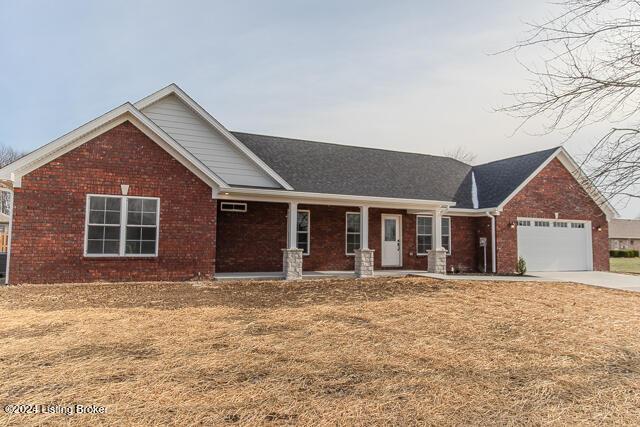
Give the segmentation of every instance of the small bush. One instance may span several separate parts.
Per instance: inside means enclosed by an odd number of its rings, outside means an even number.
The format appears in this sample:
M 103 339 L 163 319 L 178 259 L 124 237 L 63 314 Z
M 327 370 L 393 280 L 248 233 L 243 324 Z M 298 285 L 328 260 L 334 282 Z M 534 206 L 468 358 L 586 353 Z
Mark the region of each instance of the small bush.
M 526 262 L 523 257 L 519 257 L 516 268 L 516 272 L 520 275 L 524 275 L 526 273 L 527 269 Z
M 626 249 L 622 250 L 610 250 L 610 257 L 619 258 L 630 258 L 639 257 L 640 255 L 640 251 L 636 250 L 629 249 Z

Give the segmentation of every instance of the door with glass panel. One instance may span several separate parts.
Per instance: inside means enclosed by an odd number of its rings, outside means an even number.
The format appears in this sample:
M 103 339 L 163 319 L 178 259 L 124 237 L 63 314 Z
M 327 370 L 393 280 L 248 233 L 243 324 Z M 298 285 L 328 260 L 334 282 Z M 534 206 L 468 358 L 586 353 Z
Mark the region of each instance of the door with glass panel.
M 401 216 L 397 215 L 382 215 L 382 266 L 402 266 L 401 257 Z

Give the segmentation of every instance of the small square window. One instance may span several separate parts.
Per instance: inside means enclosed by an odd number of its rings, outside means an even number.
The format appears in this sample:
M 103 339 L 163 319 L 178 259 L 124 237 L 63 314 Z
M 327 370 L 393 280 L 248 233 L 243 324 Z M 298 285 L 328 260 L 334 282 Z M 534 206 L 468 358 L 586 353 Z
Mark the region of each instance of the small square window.
M 232 212 L 247 212 L 247 203 L 229 202 L 222 202 L 220 206 L 221 206 L 221 211 Z

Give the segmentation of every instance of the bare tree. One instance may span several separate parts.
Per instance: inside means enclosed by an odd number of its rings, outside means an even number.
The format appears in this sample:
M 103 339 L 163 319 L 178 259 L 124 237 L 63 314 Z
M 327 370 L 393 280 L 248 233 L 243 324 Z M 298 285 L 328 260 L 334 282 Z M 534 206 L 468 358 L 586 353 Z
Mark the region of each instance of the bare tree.
M 11 147 L 4 144 L 0 143 L 0 168 L 5 166 L 17 160 L 22 157 L 25 153 L 18 151 Z M 0 191 L 0 212 L 7 214 L 11 213 L 10 212 L 10 194 L 6 191 Z
M 477 156 L 473 153 L 467 150 L 463 146 L 459 146 L 454 149 L 447 150 L 443 151 L 445 156 L 450 157 L 465 163 L 471 164 L 475 160 Z
M 546 132 L 560 131 L 568 139 L 581 129 L 596 123 L 605 123 L 609 130 L 600 137 L 583 161 L 583 166 L 592 182 L 609 198 L 616 196 L 640 197 L 640 43 L 640 0 L 559 0 L 555 5 L 557 12 L 554 17 L 541 23 L 530 23 L 527 37 L 508 50 L 517 52 L 523 49 L 539 51 L 541 61 L 536 67 L 523 65 L 532 76 L 532 84 L 528 91 L 513 93 L 514 104 L 499 109 L 522 119 L 520 127 L 533 119 L 542 119 Z
M 0 168 L 1 168 L 23 157 L 25 153 L 15 150 L 13 147 L 0 143 Z

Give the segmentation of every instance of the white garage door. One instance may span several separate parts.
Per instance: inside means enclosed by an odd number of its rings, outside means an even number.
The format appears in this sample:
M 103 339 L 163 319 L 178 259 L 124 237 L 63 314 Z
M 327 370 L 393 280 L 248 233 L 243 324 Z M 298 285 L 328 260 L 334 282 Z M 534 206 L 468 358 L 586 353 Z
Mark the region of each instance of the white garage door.
M 560 221 L 551 219 L 519 219 L 517 228 L 518 254 L 526 260 L 528 271 L 571 271 L 592 270 L 591 222 Z

